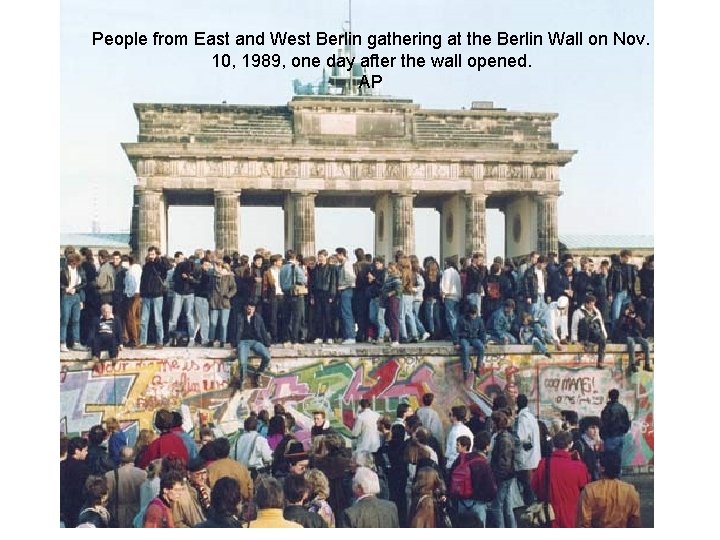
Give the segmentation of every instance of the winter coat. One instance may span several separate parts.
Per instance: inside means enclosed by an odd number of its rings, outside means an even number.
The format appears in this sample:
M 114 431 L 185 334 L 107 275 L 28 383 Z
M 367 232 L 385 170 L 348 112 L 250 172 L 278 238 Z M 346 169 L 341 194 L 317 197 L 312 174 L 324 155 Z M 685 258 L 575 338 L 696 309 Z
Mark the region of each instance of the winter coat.
M 519 327 L 518 319 L 514 312 L 510 316 L 505 313 L 504 307 L 500 307 L 491 316 L 488 326 L 488 332 L 492 338 L 502 341 L 506 334 L 517 336 Z
M 623 405 L 616 401 L 609 401 L 601 413 L 601 419 L 600 434 L 602 439 L 623 436 L 630 430 L 631 422 L 627 410 Z
M 513 478 L 515 474 L 514 465 L 514 441 L 511 433 L 504 429 L 496 434 L 491 456 L 491 466 L 495 479 L 498 484 L 505 480 Z
M 143 265 L 140 283 L 140 296 L 143 298 L 157 298 L 163 296 L 163 283 L 167 275 L 168 270 L 161 260 L 157 259 L 152 262 L 148 261 Z
M 572 459 L 571 454 L 565 450 L 555 450 L 550 458 L 543 458 L 540 462 L 531 480 L 531 488 L 540 501 L 547 501 L 548 497 L 546 492 L 545 479 L 546 460 L 550 459 L 550 478 L 549 482 L 550 494 L 549 501 L 552 505 L 555 513 L 555 519 L 552 523 L 552 528 L 571 528 L 575 527 L 576 516 L 579 498 L 583 487 L 590 482 L 590 477 L 584 463 L 580 460 Z
M 479 315 L 473 318 L 468 315 L 464 315 L 458 322 L 457 331 L 457 335 L 458 343 L 460 339 L 480 339 L 484 344 L 486 340 L 486 333 L 485 326 L 482 319 Z
M 235 279 L 232 273 L 219 273 L 215 272 L 210 277 L 210 282 L 209 309 L 213 310 L 230 309 L 231 305 L 231 300 L 237 293 L 237 288 Z

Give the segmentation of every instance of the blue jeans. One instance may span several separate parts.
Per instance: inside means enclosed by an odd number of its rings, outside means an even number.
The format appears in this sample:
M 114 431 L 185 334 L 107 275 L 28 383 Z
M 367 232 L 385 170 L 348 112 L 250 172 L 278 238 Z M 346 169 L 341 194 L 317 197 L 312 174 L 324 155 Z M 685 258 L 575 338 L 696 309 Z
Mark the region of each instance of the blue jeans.
M 453 342 L 457 342 L 457 324 L 459 304 L 457 300 L 449 298 L 445 298 L 445 315 L 448 328 Z
M 423 307 L 428 331 L 435 337 L 436 331 L 440 331 L 441 327 L 441 322 L 439 316 L 439 303 L 435 300 L 425 300 L 423 303 Z
M 606 437 L 603 442 L 604 442 L 604 451 L 610 453 L 615 453 L 619 455 L 622 461 L 623 448 L 624 444 L 624 435 L 622 436 L 610 437 Z
M 620 316 L 621 312 L 622 306 L 628 299 L 628 292 L 626 289 L 615 294 L 612 301 L 611 310 L 611 326 L 613 326 Z
M 384 339 L 387 328 L 385 322 L 385 308 L 380 306 L 380 298 L 372 298 L 370 302 L 369 313 L 370 320 L 376 324 L 377 328 L 377 338 L 381 343 Z
M 415 321 L 416 326 L 419 336 L 422 336 L 427 332 L 421 320 L 419 315 L 422 301 L 415 299 L 413 302 L 413 310 Z
M 496 499 L 491 504 L 491 508 L 496 519 L 497 528 L 515 528 L 517 527 L 513 510 L 511 495 L 511 486 L 513 478 L 498 482 Z
M 409 326 L 411 338 L 418 339 L 418 331 L 415 322 L 415 316 L 413 310 L 413 306 L 414 296 L 403 294 L 402 296 L 400 314 L 400 337 L 407 340 L 408 334 L 407 330 Z
M 484 344 L 482 340 L 478 338 L 460 338 L 459 342 L 460 348 L 460 356 L 464 375 L 466 375 L 470 372 L 472 368 L 470 360 L 470 352 L 471 346 L 477 353 L 476 371 L 479 371 L 483 363 L 485 349 L 484 348 Z
M 172 311 L 171 317 L 170 317 L 168 330 L 171 336 L 175 335 L 177 324 L 177 322 L 182 310 L 185 314 L 187 318 L 188 332 L 189 336 L 191 339 L 194 334 L 195 323 L 193 317 L 193 308 L 195 299 L 194 294 L 182 295 L 176 293 L 173 298 Z
M 76 293 L 73 295 L 63 295 L 61 298 L 60 336 L 60 341 L 62 345 L 66 342 L 67 334 L 67 326 L 70 321 L 72 324 L 72 335 L 75 344 L 80 344 L 80 295 Z
M 195 314 L 195 318 L 200 328 L 202 344 L 208 344 L 210 339 L 209 326 L 209 303 L 207 298 L 199 297 L 195 297 L 194 310 Z M 190 337 L 191 341 L 194 340 L 195 334 L 195 326 L 189 327 L 190 331 Z
M 457 510 L 458 516 L 462 516 L 464 514 L 475 514 L 482 524 L 482 527 L 485 527 L 487 523 L 487 503 L 480 501 L 471 499 L 457 500 Z
M 163 345 L 163 328 L 162 315 L 163 297 L 158 297 L 154 298 L 141 298 L 142 303 L 140 327 L 140 344 L 147 345 L 148 324 L 150 317 L 150 311 L 153 310 L 156 331 L 157 345 Z
M 216 329 L 218 321 L 220 317 L 220 335 L 221 333 L 220 342 L 225 343 L 227 339 L 227 329 L 230 313 L 230 309 L 214 309 L 209 312 L 210 319 L 209 326 L 209 341 L 213 341 L 216 336 Z
M 649 344 L 647 340 L 641 337 L 634 337 L 628 336 L 626 340 L 627 349 L 630 361 L 630 365 L 637 364 L 635 356 L 635 347 L 636 343 L 640 344 L 644 355 L 645 356 L 644 360 L 646 365 L 649 365 L 650 357 Z
M 352 310 L 352 306 L 353 288 L 346 288 L 339 292 L 340 300 L 340 314 L 342 325 L 342 333 L 344 339 L 355 339 L 355 331 L 354 329 L 355 323 Z
M 254 373 L 259 374 L 266 368 L 270 361 L 270 352 L 264 344 L 258 341 L 252 340 L 239 340 L 237 350 L 238 360 L 241 376 L 244 379 L 247 373 L 249 352 L 252 351 L 256 354 L 261 357 L 261 363 L 259 367 Z

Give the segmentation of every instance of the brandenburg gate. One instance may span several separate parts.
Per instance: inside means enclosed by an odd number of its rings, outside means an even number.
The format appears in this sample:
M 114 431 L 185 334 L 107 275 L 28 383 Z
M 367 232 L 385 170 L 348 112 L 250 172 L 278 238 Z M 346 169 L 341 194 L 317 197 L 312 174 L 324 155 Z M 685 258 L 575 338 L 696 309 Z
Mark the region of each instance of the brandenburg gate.
M 239 216 L 245 206 L 283 206 L 285 218 L 285 246 L 305 255 L 315 254 L 315 207 L 366 207 L 375 213 L 374 253 L 390 257 L 399 249 L 408 254 L 415 252 L 414 208 L 435 208 L 440 214 L 441 258 L 486 251 L 486 208 L 500 208 L 505 214 L 506 256 L 520 256 L 535 250 L 542 252 L 558 250 L 557 202 L 559 195 L 559 170 L 574 156 L 575 150 L 561 150 L 551 137 L 551 125 L 557 113 L 512 112 L 487 102 L 473 102 L 471 109 L 451 110 L 425 109 L 407 99 L 365 96 L 296 96 L 285 106 L 186 104 L 138 104 L 134 106 L 139 123 L 138 141 L 122 145 L 136 173 L 131 238 L 132 249 L 143 255 L 152 244 L 167 252 L 167 213 L 170 205 L 214 205 L 215 247 L 230 252 L 239 251 L 241 230 Z

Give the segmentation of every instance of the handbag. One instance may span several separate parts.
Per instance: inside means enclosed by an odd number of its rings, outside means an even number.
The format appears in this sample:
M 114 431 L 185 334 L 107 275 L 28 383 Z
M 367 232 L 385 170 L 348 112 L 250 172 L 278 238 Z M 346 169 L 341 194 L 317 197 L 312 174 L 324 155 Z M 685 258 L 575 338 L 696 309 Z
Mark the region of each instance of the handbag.
M 528 506 L 526 510 L 521 515 L 521 521 L 529 528 L 545 528 L 550 527 L 555 518 L 555 514 L 554 509 L 550 501 L 550 456 L 545 460 L 545 502 L 538 502 Z

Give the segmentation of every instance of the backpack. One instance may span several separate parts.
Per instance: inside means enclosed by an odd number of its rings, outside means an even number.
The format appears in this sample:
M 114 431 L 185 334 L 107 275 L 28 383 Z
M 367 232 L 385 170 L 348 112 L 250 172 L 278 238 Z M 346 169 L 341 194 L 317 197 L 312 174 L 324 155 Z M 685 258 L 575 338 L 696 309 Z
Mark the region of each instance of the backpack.
M 487 282 L 487 296 L 489 299 L 496 300 L 501 298 L 501 289 L 499 281 Z
M 459 456 L 460 462 L 454 469 L 451 476 L 449 492 L 451 496 L 460 499 L 469 499 L 473 497 L 473 492 L 472 473 L 470 464 L 480 458 L 467 459 L 467 454 L 462 454 Z

